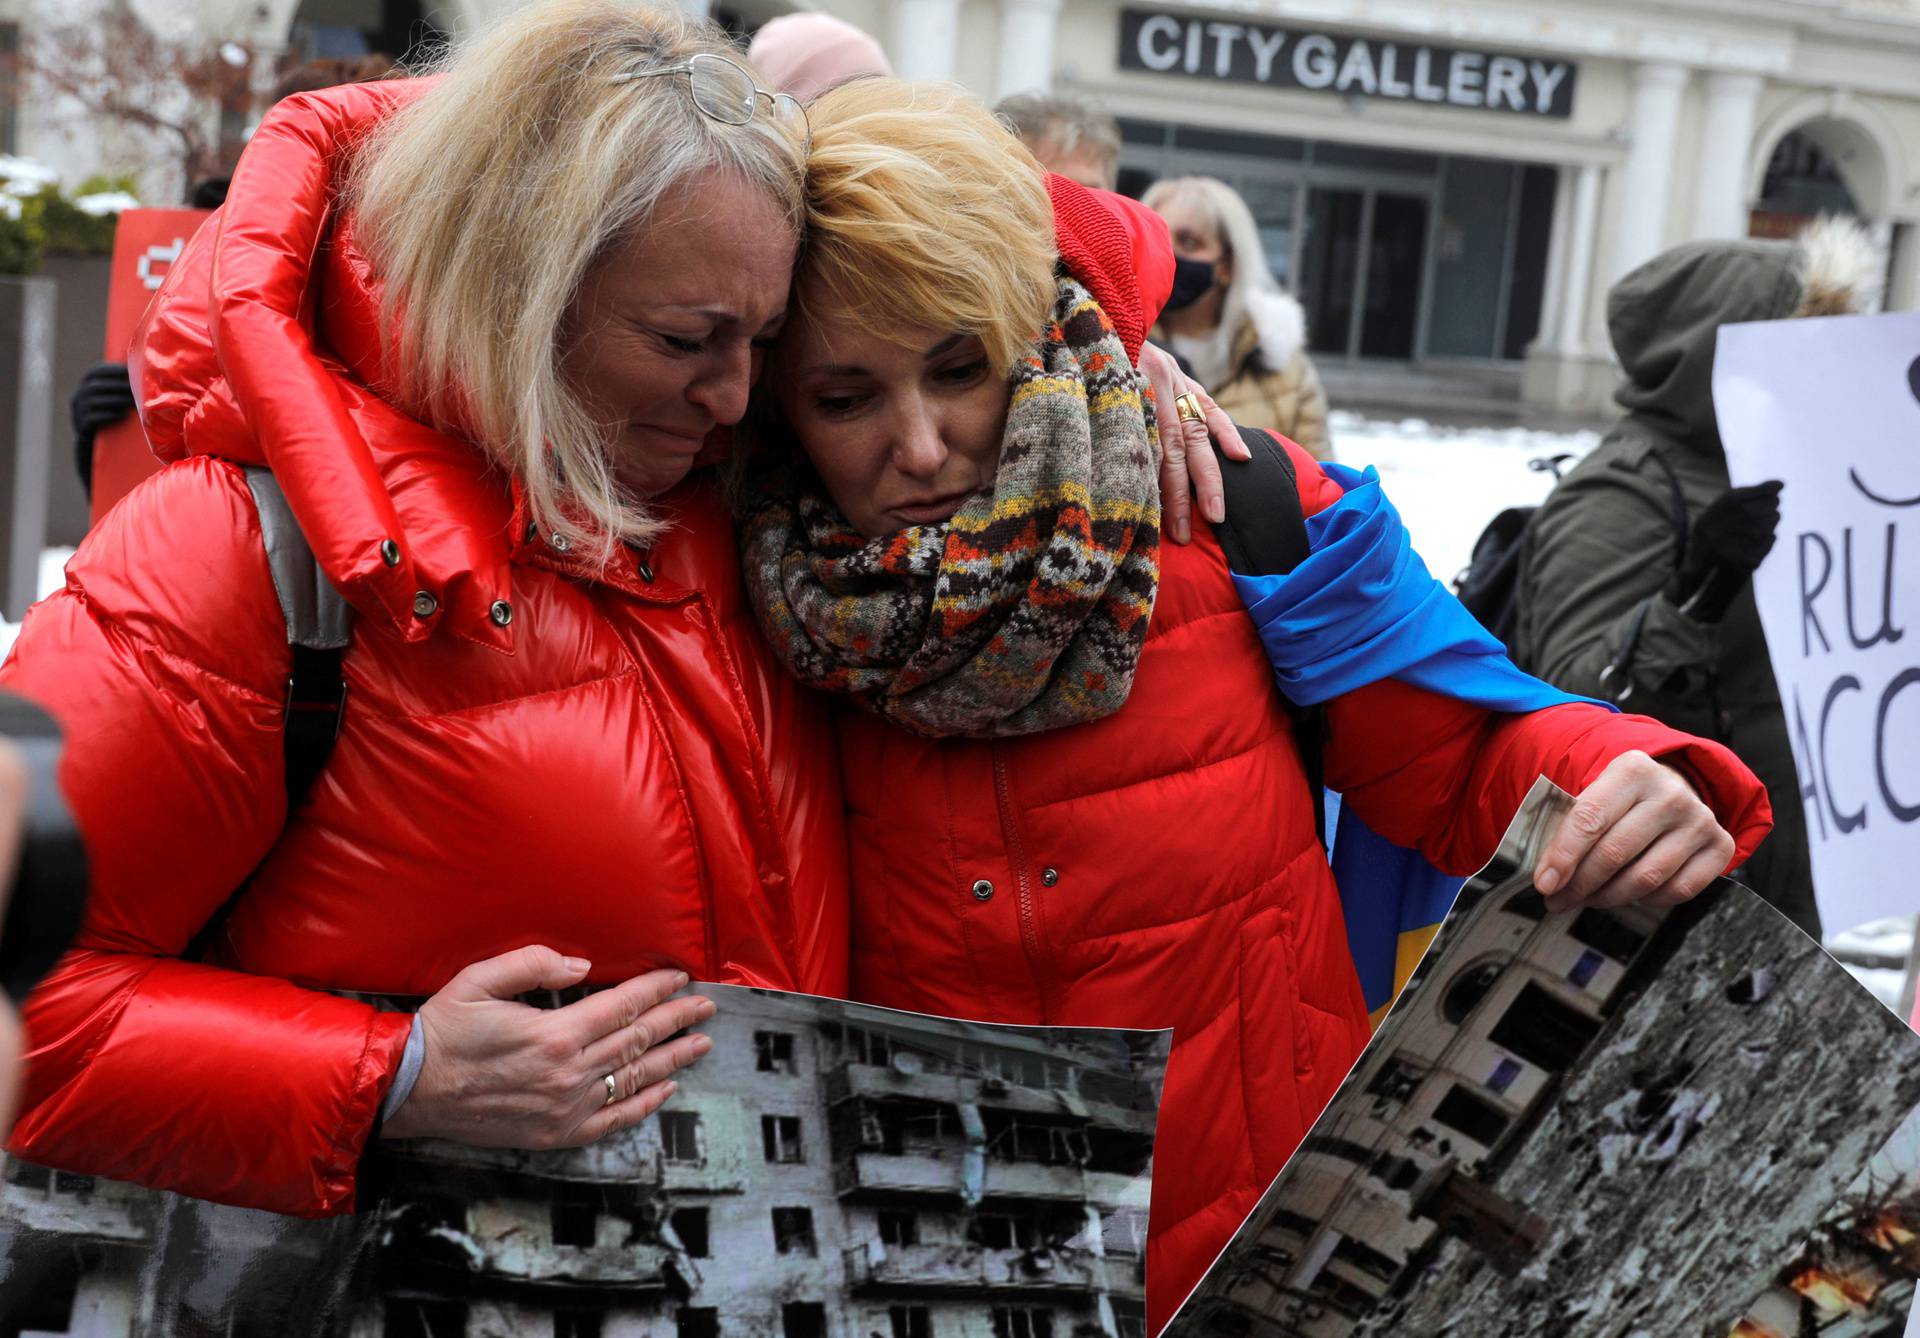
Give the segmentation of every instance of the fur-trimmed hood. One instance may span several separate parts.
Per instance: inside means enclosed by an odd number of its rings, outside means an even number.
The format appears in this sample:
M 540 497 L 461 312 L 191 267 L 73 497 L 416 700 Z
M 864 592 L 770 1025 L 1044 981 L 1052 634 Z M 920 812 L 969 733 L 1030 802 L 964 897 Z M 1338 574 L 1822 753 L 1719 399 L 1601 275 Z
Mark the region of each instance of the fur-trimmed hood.
M 1792 241 L 1694 242 L 1671 249 L 1625 276 L 1608 295 L 1609 330 L 1627 382 L 1617 396 L 1622 406 L 1683 441 L 1717 451 L 1720 445 L 1711 392 L 1713 361 L 1720 325 L 1801 317 L 1855 314 L 1871 310 L 1877 301 L 1883 261 L 1869 234 L 1853 219 L 1823 218 Z
M 1232 361 L 1235 373 L 1245 364 L 1246 358 L 1257 351 L 1263 369 L 1271 371 L 1283 371 L 1306 345 L 1307 332 L 1304 308 L 1293 296 L 1276 288 L 1248 292 L 1240 330 L 1234 346 Z

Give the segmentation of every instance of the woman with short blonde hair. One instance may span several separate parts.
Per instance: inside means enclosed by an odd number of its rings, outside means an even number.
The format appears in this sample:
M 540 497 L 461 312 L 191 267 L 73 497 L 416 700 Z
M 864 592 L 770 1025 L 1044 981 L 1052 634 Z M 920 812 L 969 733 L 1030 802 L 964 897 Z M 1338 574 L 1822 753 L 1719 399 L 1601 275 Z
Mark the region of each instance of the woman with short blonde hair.
M 845 982 L 844 838 L 831 741 L 818 708 L 772 661 L 742 603 L 728 513 L 699 464 L 709 435 L 736 422 L 785 307 L 798 235 L 804 125 L 757 83 L 713 25 L 613 0 L 544 0 L 454 51 L 439 76 L 296 95 L 262 122 L 237 170 L 225 209 L 194 238 L 157 297 L 132 355 L 146 431 L 169 466 L 121 502 L 72 559 L 65 590 L 32 611 L 0 679 L 42 701 L 67 728 L 66 778 L 96 879 L 79 946 L 25 1007 L 36 1048 L 11 1151 L 33 1161 L 304 1217 L 351 1212 L 372 1142 L 429 1135 L 494 1148 L 574 1148 L 635 1125 L 673 1093 L 672 1074 L 703 1052 L 706 1003 L 676 993 L 689 977 L 837 995 Z M 533 1009 L 517 995 L 605 986 L 565 1008 Z M 316 619 L 331 586 L 352 618 Z
M 1368 1038 L 1368 1020 L 1293 723 L 1264 644 L 1211 530 L 1186 547 L 1159 544 L 1158 427 L 1133 361 L 1173 265 L 1165 227 L 1141 207 L 1050 177 L 1041 209 L 1028 152 L 958 93 L 875 79 L 815 101 L 799 301 L 772 359 L 743 520 L 742 555 L 752 604 L 779 656 L 800 680 L 858 705 L 837 717 L 852 850 L 852 994 L 864 1002 L 1006 1023 L 1174 1029 L 1157 1142 L 1112 1138 L 1091 1151 L 1085 1170 L 1137 1173 L 1152 1154 L 1154 1187 L 1146 1255 L 1146 1332 L 1164 1324 L 1287 1159 Z M 1566 900 L 1685 899 L 1726 866 L 1737 833 L 1748 850 L 1767 827 L 1756 784 L 1724 749 L 1589 705 L 1498 711 L 1414 678 L 1374 675 L 1327 700 L 1326 780 L 1386 836 L 1461 874 L 1482 865 L 1539 773 L 1583 795 L 1581 816 L 1548 849 Z M 1306 514 L 1331 512 L 1304 571 L 1399 561 L 1404 535 L 1388 528 L 1375 480 L 1350 491 L 1296 448 L 1285 456 Z M 1290 650 L 1342 664 L 1355 658 L 1346 627 L 1287 638 Z M 1355 572 L 1362 603 L 1400 594 L 1394 570 Z M 1647 752 L 1670 755 L 1698 779 L 1710 807 Z M 1066 1213 L 1041 1234 L 1083 1238 L 1086 1221 Z M 1608 832 L 1607 853 L 1591 853 L 1569 833 Z M 1370 627 L 1365 607 L 1343 610 L 1351 626 Z M 1007 336 L 1024 329 L 1027 345 L 1009 358 Z

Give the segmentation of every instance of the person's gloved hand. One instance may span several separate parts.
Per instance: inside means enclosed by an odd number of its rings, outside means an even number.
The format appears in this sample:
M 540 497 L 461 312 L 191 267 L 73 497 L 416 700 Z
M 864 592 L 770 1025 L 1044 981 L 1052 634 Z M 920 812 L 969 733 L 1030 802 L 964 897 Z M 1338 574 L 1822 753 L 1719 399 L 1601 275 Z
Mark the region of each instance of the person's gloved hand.
M 99 430 L 119 422 L 134 410 L 135 402 L 126 363 L 103 363 L 90 368 L 82 377 L 70 400 L 70 410 L 75 436 L 75 465 L 83 484 L 90 497 L 95 435 Z
M 1730 488 L 1715 500 L 1692 522 L 1685 556 L 1666 588 L 1671 599 L 1698 622 L 1719 623 L 1733 600 L 1773 547 L 1780 518 L 1781 480 Z

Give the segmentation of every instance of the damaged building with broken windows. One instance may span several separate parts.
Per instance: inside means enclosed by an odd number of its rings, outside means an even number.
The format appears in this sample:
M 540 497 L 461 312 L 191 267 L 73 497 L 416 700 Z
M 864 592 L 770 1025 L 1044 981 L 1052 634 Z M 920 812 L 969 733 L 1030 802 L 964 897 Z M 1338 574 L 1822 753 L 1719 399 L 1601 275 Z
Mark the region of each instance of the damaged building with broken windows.
M 720 1005 L 706 1030 L 715 1045 L 656 1119 L 588 1148 L 540 1154 L 422 1142 L 381 1168 L 388 1181 L 380 1210 L 361 1215 L 365 1239 L 342 1241 L 339 1228 L 242 1213 L 280 1237 L 271 1249 L 196 1225 L 170 1234 L 197 1242 L 201 1257 L 162 1259 L 156 1223 L 170 1216 L 227 1223 L 237 1211 L 112 1184 L 24 1170 L 0 1197 L 0 1232 L 12 1231 L 16 1250 L 0 1255 L 0 1278 L 18 1277 L 28 1253 L 72 1262 L 38 1271 L 46 1298 L 31 1317 L 40 1332 L 92 1332 L 109 1315 L 115 1332 L 253 1331 L 288 1293 L 288 1277 L 344 1263 L 345 1295 L 307 1297 L 306 1314 L 337 1309 L 334 1333 L 352 1338 L 478 1338 L 493 1335 L 860 1338 L 1145 1338 L 1143 1257 L 1154 1122 L 1168 1041 L 1164 1033 L 1066 1032 L 983 1027 L 812 998 L 702 986 Z M 236 1281 L 210 1309 L 205 1278 L 227 1273 Z
M 1726 1334 L 1747 1314 L 1747 1338 L 1884 1338 L 1903 1322 L 1920 1219 L 1907 1200 L 1920 1184 L 1920 1132 L 1910 1139 L 1899 1173 L 1874 1168 L 1901 1129 L 1920 1129 L 1920 1066 L 1888 1062 L 1912 1042 L 1902 1023 L 1791 922 L 1730 882 L 1673 911 L 1635 907 L 1551 915 L 1529 880 L 1552 807 L 1532 799 L 1491 867 L 1469 885 L 1368 1052 L 1163 1338 L 1369 1338 L 1446 1332 L 1484 1338 L 1616 1338 L 1620 1334 Z M 1808 1232 L 1852 1187 L 1855 1201 L 1873 1206 L 1808 1242 Z M 1848 1311 L 1834 1291 L 1848 1286 L 1873 1303 Z
M 1450 955 L 1450 975 L 1409 1001 L 1432 1014 L 1396 1027 L 1398 1046 L 1370 1048 L 1350 1079 L 1368 1099 L 1347 1104 L 1350 1118 L 1315 1125 L 1287 1171 L 1291 1185 L 1283 1203 L 1265 1200 L 1215 1271 L 1233 1285 L 1208 1288 L 1203 1303 L 1179 1320 L 1183 1331 L 1238 1335 L 1279 1332 L 1309 1338 L 1342 1338 L 1393 1289 L 1407 1269 L 1444 1230 L 1474 1233 L 1517 1257 L 1539 1230 L 1530 1216 L 1476 1192 L 1476 1172 L 1517 1132 L 1602 1028 L 1610 1006 L 1661 923 L 1663 913 L 1636 907 L 1548 919 L 1544 899 L 1527 887 L 1479 918 Z

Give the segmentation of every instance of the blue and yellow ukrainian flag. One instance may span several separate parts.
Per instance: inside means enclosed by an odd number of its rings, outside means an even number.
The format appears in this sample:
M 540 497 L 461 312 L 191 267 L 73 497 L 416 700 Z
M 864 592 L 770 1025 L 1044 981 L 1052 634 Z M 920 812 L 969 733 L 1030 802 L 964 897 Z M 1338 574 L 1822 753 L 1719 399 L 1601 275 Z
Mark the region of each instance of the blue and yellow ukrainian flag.
M 1569 695 L 1519 670 L 1503 647 L 1427 570 L 1371 466 L 1363 472 L 1334 463 L 1321 467 L 1346 493 L 1340 501 L 1307 519 L 1309 554 L 1290 574 L 1233 577 L 1264 644 L 1282 692 L 1299 706 L 1316 706 L 1367 684 L 1392 678 L 1490 710 L 1522 713 L 1589 699 Z M 1368 829 L 1353 810 L 1342 807 L 1330 821 L 1332 866 L 1344 906 L 1349 942 L 1362 990 L 1376 1026 L 1436 933 L 1464 881 L 1435 868 L 1416 852 L 1392 844 Z

